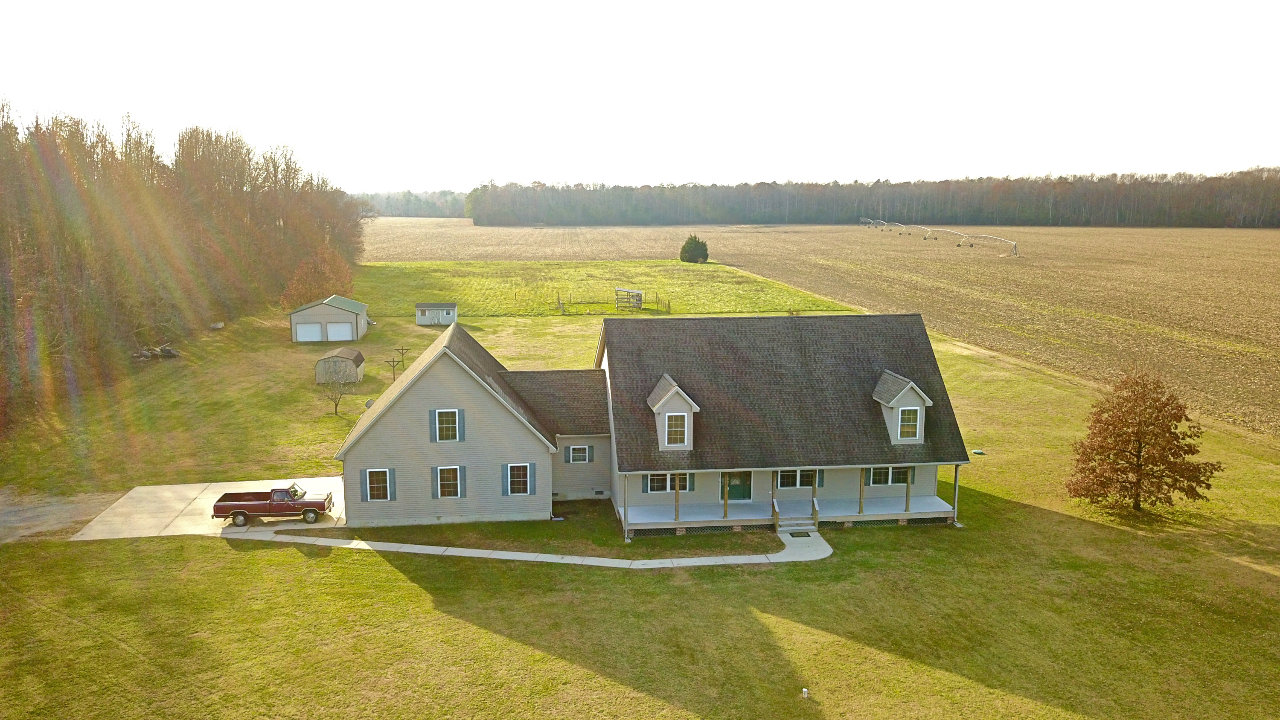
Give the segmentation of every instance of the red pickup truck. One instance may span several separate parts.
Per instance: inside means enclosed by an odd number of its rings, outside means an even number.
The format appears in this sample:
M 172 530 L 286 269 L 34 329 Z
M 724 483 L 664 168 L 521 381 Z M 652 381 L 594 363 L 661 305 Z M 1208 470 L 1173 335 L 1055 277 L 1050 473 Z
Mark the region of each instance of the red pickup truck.
M 329 513 L 333 508 L 332 492 L 321 496 L 317 494 L 308 495 L 296 482 L 288 488 L 261 492 L 225 493 L 214 503 L 212 518 L 230 518 L 235 526 L 240 527 L 247 525 L 251 517 L 278 517 L 299 516 L 307 523 L 316 523 L 321 513 Z

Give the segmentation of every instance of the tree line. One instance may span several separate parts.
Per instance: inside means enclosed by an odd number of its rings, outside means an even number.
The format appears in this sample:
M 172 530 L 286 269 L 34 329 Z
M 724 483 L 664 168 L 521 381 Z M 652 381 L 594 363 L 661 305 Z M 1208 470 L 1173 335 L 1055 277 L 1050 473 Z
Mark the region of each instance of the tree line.
M 776 183 L 624 187 L 600 185 L 487 185 L 471 190 L 466 199 L 466 213 L 478 225 L 857 224 L 865 218 L 926 225 L 1127 226 L 1280 228 L 1280 168 L 1256 168 L 1217 176 L 1191 175 L 1124 175 L 1023 178 L 987 178 L 937 181 L 852 183 Z
M 409 217 L 457 218 L 464 217 L 465 202 L 466 196 L 460 192 L 444 191 L 415 193 L 407 190 L 399 193 L 382 193 L 354 194 L 353 197 L 368 203 L 376 214 L 382 216 Z
M 258 153 L 238 136 L 191 127 L 179 136 L 171 163 L 160 158 L 151 135 L 129 121 L 118 138 L 74 118 L 59 117 L 18 128 L 6 106 L 0 105 L 0 380 L 0 430 L 35 402 L 78 394 L 91 387 L 108 384 L 122 373 L 132 351 L 181 339 L 192 331 L 275 301 L 303 263 L 319 253 L 352 264 L 362 254 L 362 204 L 314 174 L 305 173 L 285 148 Z

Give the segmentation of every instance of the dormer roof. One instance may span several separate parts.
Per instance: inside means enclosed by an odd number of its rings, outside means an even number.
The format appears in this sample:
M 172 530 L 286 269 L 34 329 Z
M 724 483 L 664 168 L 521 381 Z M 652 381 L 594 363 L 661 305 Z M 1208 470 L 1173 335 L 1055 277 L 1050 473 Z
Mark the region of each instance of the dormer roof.
M 661 405 L 673 394 L 678 394 L 688 402 L 694 412 L 700 412 L 699 406 L 683 391 L 669 374 L 663 373 L 659 380 L 647 398 L 647 405 L 656 412 Z
M 932 406 L 933 402 L 913 381 L 888 369 L 882 370 L 872 395 L 875 400 L 888 407 L 895 407 L 898 400 L 907 389 L 914 389 L 915 393 L 923 400 L 926 406 Z

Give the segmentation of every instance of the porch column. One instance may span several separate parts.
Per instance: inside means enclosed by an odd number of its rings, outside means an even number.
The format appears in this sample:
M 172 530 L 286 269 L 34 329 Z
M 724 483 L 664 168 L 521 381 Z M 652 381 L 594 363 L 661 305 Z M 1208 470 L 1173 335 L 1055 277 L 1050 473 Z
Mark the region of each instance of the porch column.
M 729 505 L 728 498 L 728 479 L 726 474 L 721 472 L 722 482 L 723 510 L 723 518 L 727 520 L 728 518 L 728 509 Z
M 860 471 L 858 480 L 859 486 L 859 505 L 858 514 L 861 515 L 864 511 L 864 496 L 866 481 L 862 475 L 863 472 L 870 472 L 869 468 Z
M 911 487 L 914 471 L 913 469 L 908 472 L 908 481 L 906 484 L 904 513 L 909 513 L 910 511 Z M 891 468 L 890 472 L 893 472 Z
M 818 521 L 818 513 L 816 501 L 817 495 L 817 476 L 815 471 L 814 481 L 813 482 L 811 496 L 811 509 L 814 523 L 816 529 Z
M 674 505 L 674 521 L 679 521 L 679 514 L 680 492 L 679 482 L 676 479 L 674 474 L 668 474 L 668 482 L 673 482 L 675 486 Z
M 628 498 L 629 494 L 628 490 L 629 480 L 629 475 L 622 475 L 621 480 L 623 487 L 623 517 L 624 539 L 626 542 L 630 542 L 629 531 L 629 517 Z
M 953 523 L 958 522 L 958 503 L 959 491 L 958 480 L 960 465 L 956 464 L 954 467 L 953 492 Z

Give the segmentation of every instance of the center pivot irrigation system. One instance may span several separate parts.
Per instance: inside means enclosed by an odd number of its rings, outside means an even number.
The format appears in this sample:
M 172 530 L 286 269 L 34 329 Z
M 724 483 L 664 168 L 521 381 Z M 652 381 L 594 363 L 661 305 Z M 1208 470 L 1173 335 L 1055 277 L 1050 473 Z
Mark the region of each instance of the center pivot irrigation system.
M 989 239 L 1004 242 L 1011 246 L 1010 256 L 1018 257 L 1017 243 L 1007 239 L 987 234 L 968 234 L 948 229 L 930 228 L 919 225 L 905 225 L 900 223 L 866 218 L 861 218 L 863 225 L 882 228 L 892 226 L 907 230 L 911 228 L 917 228 L 924 231 L 923 239 L 929 239 L 931 234 L 936 239 L 939 233 L 947 233 L 958 236 L 962 240 Z

